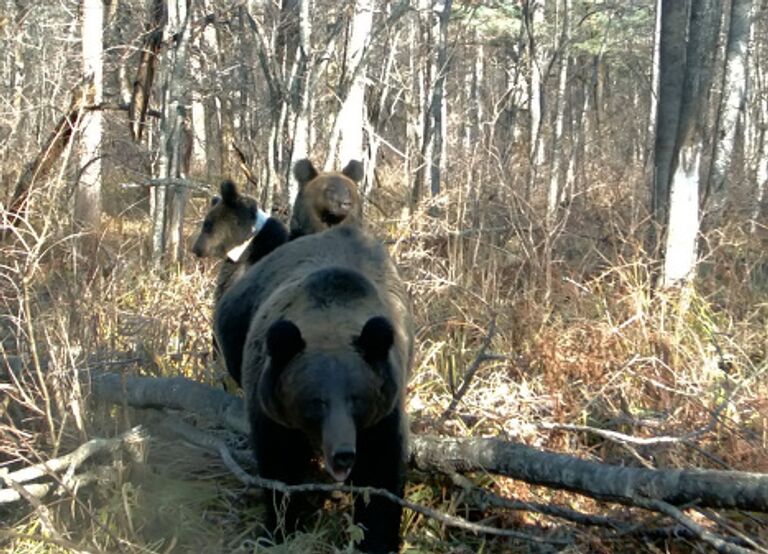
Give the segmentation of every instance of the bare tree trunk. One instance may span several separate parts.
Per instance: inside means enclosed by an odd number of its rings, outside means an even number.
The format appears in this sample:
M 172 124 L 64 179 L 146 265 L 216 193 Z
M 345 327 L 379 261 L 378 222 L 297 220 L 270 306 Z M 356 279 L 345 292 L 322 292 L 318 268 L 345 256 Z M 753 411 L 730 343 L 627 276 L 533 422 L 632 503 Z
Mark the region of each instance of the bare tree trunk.
M 669 190 L 675 154 L 675 145 L 678 131 L 685 73 L 685 47 L 687 20 L 687 2 L 672 0 L 661 0 L 658 6 L 661 11 L 660 22 L 659 57 L 659 94 L 655 136 L 654 155 L 655 175 L 651 198 L 652 202 L 651 210 L 656 227 L 652 227 L 651 252 L 658 252 L 664 235 L 655 233 L 664 228 L 668 220 L 669 200 Z
M 554 222 L 556 215 L 561 186 L 565 152 L 564 143 L 564 126 L 568 103 L 567 87 L 568 79 L 569 49 L 568 44 L 570 40 L 569 15 L 571 8 L 571 0 L 562 0 L 562 29 L 560 45 L 560 66 L 557 96 L 557 112 L 554 132 L 552 165 L 548 195 L 546 218 L 547 223 L 550 228 Z
M 665 287 L 687 282 L 694 275 L 697 259 L 697 239 L 700 221 L 699 212 L 699 169 L 706 138 L 709 134 L 707 127 L 707 95 L 712 78 L 711 72 L 720 18 L 717 0 L 692 0 L 689 31 L 686 47 L 685 77 L 680 104 L 679 126 L 677 132 L 676 147 L 672 160 L 672 173 L 662 283 Z M 661 63 L 662 76 L 665 70 L 663 57 Z M 660 104 L 665 101 L 661 97 Z
M 310 156 L 310 119 L 311 93 L 310 82 L 312 58 L 311 53 L 312 49 L 311 36 L 312 31 L 310 15 L 311 0 L 299 0 L 299 47 L 296 53 L 296 74 L 291 92 L 295 111 L 295 125 L 293 133 L 293 142 L 290 167 L 292 168 L 296 161 Z M 289 205 L 292 206 L 298 193 L 298 184 L 292 171 L 289 171 L 288 184 Z
M 411 194 L 411 207 L 415 207 L 423 195 L 426 181 L 426 175 L 429 167 L 428 162 L 431 158 L 431 151 L 432 143 L 429 129 L 431 124 L 429 113 L 428 99 L 431 95 L 432 82 L 435 71 L 433 58 L 431 54 L 431 45 L 433 41 L 431 18 L 431 0 L 418 0 L 418 10 L 417 15 L 414 19 L 414 30 L 416 35 L 411 42 L 412 47 L 418 43 L 418 55 L 411 55 L 412 75 L 415 82 L 413 87 L 417 93 L 416 103 L 417 109 L 413 131 L 413 136 L 416 141 L 413 146 L 416 155 L 411 157 L 416 161 L 412 170 L 413 184 Z
M 330 143 L 324 169 L 330 170 L 340 164 L 345 164 L 352 159 L 362 160 L 363 136 L 363 122 L 365 117 L 364 104 L 366 78 L 363 63 L 364 54 L 369 42 L 372 28 L 374 4 L 373 0 L 355 0 L 354 11 L 350 24 L 351 29 L 346 47 L 343 81 L 349 82 L 349 86 L 341 86 L 343 100 L 336 119 L 333 135 L 338 139 L 338 151 L 335 141 Z
M 4 75 L 4 79 L 8 84 L 8 89 L 11 96 L 10 100 L 13 118 L 9 126 L 9 131 L 0 145 L 0 167 L 4 167 L 3 180 L 0 185 L 4 185 L 10 189 L 11 183 L 19 177 L 16 170 L 8 171 L 16 165 L 8 162 L 15 136 L 23 136 L 26 127 L 25 123 L 28 117 L 23 107 L 26 70 L 26 66 L 23 54 L 23 42 L 20 31 L 23 25 L 23 11 L 14 0 L 6 0 L 5 12 L 7 16 L 13 20 L 13 31 L 19 35 L 5 54 L 7 75 Z M 1 190 L 3 200 L 8 198 L 10 190 Z
M 544 64 L 544 49 L 536 38 L 536 33 L 540 33 L 544 23 L 545 0 L 528 0 L 529 24 L 528 34 L 529 42 L 530 86 L 530 159 L 535 168 L 544 163 L 544 150 L 540 135 L 542 127 L 543 115 L 543 76 L 542 71 Z
M 653 57 L 651 69 L 651 88 L 650 105 L 646 138 L 646 170 L 649 170 L 654 159 L 654 142 L 656 134 L 656 123 L 659 94 L 659 74 L 660 52 L 662 0 L 656 0 L 656 14 L 654 30 Z M 649 189 L 653 189 L 653 181 L 655 172 L 649 171 Z
M 141 138 L 146 121 L 146 117 L 151 91 L 154 81 L 157 63 L 163 37 L 163 28 L 167 19 L 165 0 L 151 0 L 149 7 L 150 13 L 145 29 L 146 34 L 142 43 L 142 49 L 139 64 L 134 82 L 129 111 L 129 124 L 131 135 L 137 143 Z
M 187 9 L 186 0 L 169 0 L 168 9 L 168 23 L 165 35 L 174 37 L 175 47 L 166 51 L 163 70 L 163 107 L 160 125 L 159 152 L 155 174 L 159 178 L 177 178 L 181 176 L 182 148 L 186 114 L 186 106 L 184 80 L 188 53 L 190 13 Z M 183 216 L 187 193 L 185 189 L 176 185 L 152 187 L 155 194 L 155 210 L 153 222 L 153 261 L 158 268 L 162 264 L 164 254 L 168 254 L 168 261 L 174 264 L 180 257 Z
M 584 129 L 584 120 L 587 116 L 589 107 L 589 90 L 582 88 L 581 90 L 582 98 L 578 93 L 572 98 L 571 115 L 571 150 L 566 177 L 565 185 L 560 196 L 560 202 L 570 203 L 579 186 L 583 182 L 585 150 Z
M 707 188 L 712 210 L 718 211 L 722 209 L 725 201 L 726 177 L 730 165 L 736 137 L 736 131 L 744 109 L 747 81 L 747 50 L 750 27 L 750 13 L 753 0 L 731 0 L 730 20 L 726 52 L 725 69 L 723 75 L 723 94 L 717 121 L 715 149 Z
M 434 135 L 430 171 L 431 191 L 432 197 L 440 193 L 441 175 L 444 171 L 446 158 L 445 143 L 447 116 L 447 109 L 445 99 L 445 82 L 449 64 L 447 46 L 448 25 L 451 13 L 452 0 L 443 0 L 442 9 L 439 14 L 437 64 L 437 73 L 434 85 L 430 111 L 432 119 L 432 127 Z
M 191 164 L 190 173 L 197 175 L 205 175 L 207 170 L 207 138 L 205 106 L 199 94 L 194 94 L 191 106 L 191 117 L 193 138 Z
M 78 225 L 91 231 L 97 230 L 101 217 L 101 182 L 102 176 L 101 163 L 102 121 L 102 110 L 92 110 L 83 115 L 81 122 L 82 126 L 78 155 L 81 169 L 77 187 L 75 202 L 75 220 Z M 83 75 L 88 84 L 87 104 L 101 104 L 103 93 L 103 33 L 104 11 L 103 0 L 83 0 L 82 7 L 83 12 L 81 45 L 82 50 Z
M 218 179 L 223 176 L 223 169 L 220 149 L 218 145 L 221 135 L 219 91 L 220 83 L 214 78 L 216 71 L 215 61 L 219 56 L 219 50 L 217 34 L 215 26 L 216 22 L 206 26 L 199 37 L 200 55 L 200 67 L 201 77 L 207 77 L 204 81 L 208 86 L 202 102 L 203 116 L 204 120 L 203 125 L 198 128 L 205 133 L 200 147 L 204 149 L 205 163 L 205 175 L 208 180 Z
M 750 232 L 754 234 L 759 226 L 761 213 L 768 189 L 768 133 L 766 129 L 768 125 L 768 97 L 765 93 L 764 83 L 759 80 L 760 73 L 756 70 L 751 73 L 752 94 L 754 106 L 752 110 L 748 112 L 747 127 L 751 128 L 750 133 L 754 138 L 750 141 L 753 145 L 750 151 L 750 157 L 754 162 L 755 181 L 753 190 L 754 200 L 752 206 L 750 225 Z M 757 67 L 758 61 L 757 56 L 751 56 L 754 58 L 753 64 Z

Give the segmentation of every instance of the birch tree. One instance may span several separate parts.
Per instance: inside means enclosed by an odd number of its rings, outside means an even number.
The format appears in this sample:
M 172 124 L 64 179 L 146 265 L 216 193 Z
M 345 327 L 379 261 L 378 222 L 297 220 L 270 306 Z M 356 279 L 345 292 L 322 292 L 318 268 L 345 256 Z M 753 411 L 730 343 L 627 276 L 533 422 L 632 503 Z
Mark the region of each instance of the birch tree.
M 188 159 L 187 152 L 190 139 L 185 136 L 190 127 L 187 122 L 185 90 L 184 83 L 188 52 L 190 16 L 186 0 L 169 0 L 167 5 L 168 21 L 165 32 L 166 43 L 172 42 L 175 47 L 167 49 L 163 60 L 162 99 L 162 114 L 159 133 L 159 151 L 154 175 L 162 182 L 160 186 L 153 187 L 154 203 L 152 242 L 153 260 L 156 266 L 160 265 L 166 252 L 169 256 L 169 261 L 176 262 L 181 254 L 181 228 L 187 196 L 187 189 L 176 184 L 175 180 L 182 176 L 184 159 Z
M 341 90 L 342 103 L 335 122 L 324 169 L 329 170 L 352 159 L 361 159 L 363 146 L 363 127 L 366 116 L 364 99 L 365 95 L 366 72 L 363 64 L 364 54 L 369 42 L 372 28 L 374 4 L 374 0 L 356 0 L 350 26 L 349 38 L 347 42 L 344 63 L 345 70 Z
M 547 212 L 547 222 L 551 225 L 554 220 L 560 195 L 560 189 L 565 156 L 563 140 L 565 119 L 568 103 L 567 91 L 568 77 L 570 29 L 569 14 L 572 8 L 571 0 L 562 0 L 562 28 L 560 44 L 560 65 L 557 94 L 557 112 L 554 132 L 552 166 L 548 193 Z
M 719 20 L 718 8 L 715 0 L 692 0 L 689 16 L 686 3 L 675 0 L 664 0 L 662 4 L 660 50 L 660 94 L 657 120 L 656 165 L 657 172 L 654 191 L 654 215 L 657 222 L 665 229 L 662 282 L 664 287 L 686 282 L 693 276 L 697 257 L 697 239 L 700 221 L 699 212 L 700 165 L 706 137 L 707 92 L 712 79 L 711 72 Z
M 310 86 L 311 66 L 313 61 L 311 36 L 312 30 L 310 16 L 311 0 L 299 0 L 299 47 L 296 54 L 296 62 L 297 66 L 294 84 L 291 88 L 292 99 L 295 109 L 295 123 L 293 133 L 293 142 L 290 167 L 292 168 L 297 161 L 310 155 L 310 98 L 312 91 Z M 289 171 L 289 205 L 292 205 L 298 193 L 298 184 L 292 171 Z
M 749 35 L 752 0 L 732 0 L 730 10 L 730 22 L 726 49 L 725 70 L 723 74 L 723 94 L 717 124 L 716 140 L 708 187 L 711 209 L 719 210 L 723 207 L 728 169 L 729 169 L 736 139 L 736 132 L 743 114 L 747 82 L 747 51 Z
M 528 25 L 528 55 L 530 78 L 529 96 L 530 126 L 530 157 L 532 165 L 537 166 L 544 162 L 544 152 L 540 138 L 540 133 L 542 125 L 543 105 L 543 79 L 542 68 L 544 64 L 544 49 L 539 43 L 536 36 L 540 31 L 544 22 L 545 0 L 527 0 L 526 24 Z
M 441 178 L 446 162 L 446 150 L 445 143 L 447 116 L 447 103 L 445 99 L 445 85 L 449 62 L 448 55 L 448 25 L 451 13 L 452 0 L 444 0 L 442 6 L 438 6 L 438 28 L 437 75 L 435 81 L 431 103 L 430 114 L 432 121 L 431 127 L 434 137 L 430 165 L 430 189 L 433 196 L 439 194 Z
M 101 153 L 102 131 L 102 114 L 100 110 L 86 112 L 81 119 L 82 128 L 79 149 L 80 172 L 75 199 L 75 220 L 86 228 L 93 229 L 97 227 L 101 216 L 101 186 L 102 174 Z M 103 94 L 103 25 L 104 17 L 103 0 L 82 0 L 82 36 L 81 40 L 83 77 L 88 84 L 86 102 L 90 104 L 101 104 Z

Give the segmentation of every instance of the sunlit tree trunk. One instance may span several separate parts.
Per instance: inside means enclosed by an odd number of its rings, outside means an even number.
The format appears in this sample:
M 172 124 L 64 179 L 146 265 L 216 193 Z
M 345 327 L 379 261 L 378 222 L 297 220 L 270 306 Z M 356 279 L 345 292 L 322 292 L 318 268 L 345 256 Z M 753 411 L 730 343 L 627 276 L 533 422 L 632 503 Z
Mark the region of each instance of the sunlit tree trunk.
M 203 82 L 208 85 L 205 96 L 202 100 L 204 140 L 200 146 L 204 148 L 206 164 L 206 178 L 211 179 L 219 179 L 223 174 L 221 154 L 218 144 L 221 136 L 220 105 L 218 89 L 220 85 L 215 78 L 219 46 L 215 23 L 207 25 L 199 36 L 201 67 L 201 77 L 206 77 Z
M 673 160 L 676 154 L 675 145 L 679 124 L 685 69 L 685 49 L 687 18 L 687 1 L 660 0 L 658 7 L 661 11 L 660 20 L 659 59 L 659 97 L 656 116 L 654 155 L 655 172 L 652 193 L 652 212 L 656 225 L 660 230 L 668 222 L 669 194 Z M 658 248 L 662 236 L 656 235 L 651 242 L 654 249 Z
M 725 199 L 727 175 L 730 165 L 736 139 L 736 132 L 744 109 L 747 81 L 747 51 L 749 35 L 752 0 L 731 0 L 730 20 L 726 52 L 725 70 L 723 76 L 723 94 L 717 124 L 715 148 L 708 185 L 709 198 L 711 202 L 710 208 L 716 211 L 722 209 Z
M 346 96 L 342 96 L 342 104 L 336 120 L 333 136 L 338 138 L 338 148 L 333 141 L 329 146 L 329 150 L 324 169 L 329 170 L 352 159 L 362 160 L 363 136 L 363 124 L 365 116 L 364 105 L 366 74 L 363 58 L 372 31 L 374 0 L 356 0 L 350 26 L 350 32 L 346 47 L 344 80 L 350 82 L 347 87 L 342 86 L 342 95 L 346 87 Z
M 648 114 L 648 122 L 646 138 L 646 170 L 651 169 L 654 158 L 654 142 L 655 138 L 659 91 L 659 69 L 660 49 L 662 0 L 656 0 L 656 15 L 654 29 L 653 54 L 651 69 L 650 96 L 650 108 Z M 653 187 L 654 171 L 647 171 L 650 175 L 650 180 L 651 188 Z
M 168 21 L 165 32 L 165 37 L 174 37 L 173 46 L 166 51 L 162 61 L 162 116 L 159 135 L 159 150 L 155 172 L 157 178 L 172 180 L 182 176 L 184 171 L 183 166 L 188 150 L 186 133 L 189 126 L 187 119 L 186 107 L 188 103 L 186 96 L 185 75 L 188 53 L 190 15 L 187 9 L 186 0 L 169 0 L 167 5 L 168 13 Z M 155 192 L 155 210 L 153 224 L 153 261 L 157 267 L 161 264 L 167 251 L 168 262 L 176 262 L 181 256 L 181 243 L 183 215 L 188 193 L 186 188 L 173 184 L 165 186 L 152 187 Z
M 568 80 L 569 48 L 570 35 L 569 22 L 569 14 L 571 10 L 571 0 L 562 0 L 562 29 L 560 47 L 560 66 L 557 95 L 557 112 L 554 133 L 552 160 L 552 167 L 548 192 L 547 215 L 547 222 L 550 226 L 554 221 L 560 196 L 560 190 L 564 165 L 565 150 L 564 139 L 564 127 L 568 104 L 567 86 Z
M 16 164 L 9 163 L 9 156 L 11 152 L 11 146 L 15 143 L 14 138 L 23 136 L 26 127 L 25 123 L 28 118 L 27 111 L 23 109 L 24 91 L 26 75 L 26 66 L 23 51 L 23 41 L 20 31 L 22 26 L 23 18 L 19 16 L 24 13 L 14 0 L 5 0 L 5 14 L 12 22 L 13 28 L 18 36 L 13 42 L 13 47 L 8 49 L 5 53 L 5 63 L 3 79 L 7 82 L 10 95 L 10 106 L 13 116 L 9 126 L 9 132 L 0 143 L 0 166 L 6 170 L 2 173 L 7 180 L 1 184 L 9 186 L 17 178 L 17 171 L 12 173 L 7 170 Z M 6 193 L 3 189 L 0 193 Z
M 432 148 L 433 144 L 431 131 L 430 104 L 432 85 L 437 70 L 435 60 L 432 54 L 432 45 L 435 40 L 433 29 L 431 8 L 432 0 L 418 0 L 418 10 L 415 25 L 416 35 L 412 44 L 418 44 L 417 55 L 411 57 L 413 65 L 412 75 L 415 81 L 414 88 L 417 93 L 417 110 L 415 122 L 414 136 L 418 142 L 414 145 L 415 156 L 411 156 L 416 160 L 413 170 L 413 184 L 411 198 L 411 203 L 414 207 L 423 195 L 432 156 Z
M 678 126 L 668 174 L 670 180 L 668 201 L 662 282 L 663 287 L 685 283 L 694 276 L 697 258 L 697 239 L 700 221 L 699 210 L 700 166 L 707 135 L 708 92 L 712 79 L 711 73 L 720 19 L 717 0 L 692 0 L 691 4 L 688 37 L 685 36 L 685 25 L 680 29 L 671 29 L 665 18 L 671 15 L 677 17 L 680 9 L 678 0 L 664 0 L 662 7 L 662 46 L 660 62 L 660 72 L 662 89 L 670 67 L 666 65 L 664 44 L 666 39 L 680 43 L 685 47 L 684 76 L 680 92 Z M 666 101 L 671 100 L 662 93 L 659 101 L 659 113 Z M 663 126 L 661 116 L 658 121 L 660 130 Z M 657 149 L 657 161 L 660 153 Z
M 448 67 L 448 24 L 451 12 L 452 0 L 444 0 L 438 16 L 439 22 L 438 31 L 437 73 L 434 85 L 430 110 L 432 121 L 433 143 L 430 172 L 430 187 L 432 196 L 437 195 L 440 191 L 441 176 L 445 169 L 446 155 L 445 141 L 447 118 L 447 104 L 445 100 L 445 84 Z
M 749 66 L 748 109 L 745 113 L 746 140 L 745 148 L 750 165 L 750 169 L 755 174 L 753 193 L 754 198 L 750 217 L 750 232 L 754 234 L 761 226 L 761 214 L 768 189 L 768 126 L 768 103 L 767 84 L 768 80 L 761 65 L 761 45 L 758 38 L 756 17 L 760 9 L 760 3 L 754 3 L 751 16 L 754 22 L 751 26 L 750 32 L 748 60 Z
M 81 136 L 79 147 L 80 172 L 75 201 L 75 220 L 86 229 L 97 229 L 101 215 L 101 193 L 102 167 L 101 163 L 102 117 L 101 110 L 93 110 L 83 115 Z M 102 100 L 103 64 L 103 25 L 104 17 L 103 0 L 82 0 L 82 52 L 83 74 L 88 86 L 87 103 L 100 104 Z
M 586 88 L 581 88 L 581 97 L 577 94 L 572 100 L 571 115 L 571 149 L 563 194 L 560 195 L 562 202 L 570 202 L 575 192 L 583 181 L 584 169 L 585 147 L 585 134 L 584 129 L 589 107 L 589 90 Z
M 300 159 L 310 157 L 310 117 L 311 95 L 310 84 L 311 66 L 311 36 L 312 32 L 310 14 L 311 0 L 299 0 L 299 47 L 296 53 L 296 62 L 297 66 L 294 86 L 291 92 L 296 113 L 291 156 L 291 167 Z M 289 171 L 288 181 L 289 205 L 292 205 L 298 192 L 298 183 L 295 178 L 292 171 Z
M 543 84 L 544 48 L 537 39 L 537 34 L 541 33 L 544 22 L 545 0 L 527 0 L 528 13 L 527 24 L 529 25 L 528 34 L 529 41 L 528 45 L 530 80 L 530 146 L 529 156 L 534 168 L 533 174 L 535 175 L 535 168 L 544 163 L 544 150 L 541 138 L 541 134 L 543 115 Z

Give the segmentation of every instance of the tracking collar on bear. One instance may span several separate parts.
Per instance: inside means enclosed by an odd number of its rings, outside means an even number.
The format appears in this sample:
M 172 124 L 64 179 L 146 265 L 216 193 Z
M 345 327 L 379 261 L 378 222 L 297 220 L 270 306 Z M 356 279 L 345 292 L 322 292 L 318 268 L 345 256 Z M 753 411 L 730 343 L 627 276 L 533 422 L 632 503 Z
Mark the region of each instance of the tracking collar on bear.
M 270 216 L 265 212 L 258 208 L 251 232 L 246 240 L 240 244 L 234 247 L 227 252 L 227 258 L 234 263 L 238 262 L 245 251 L 248 247 L 252 240 L 259 232 L 263 228 Z

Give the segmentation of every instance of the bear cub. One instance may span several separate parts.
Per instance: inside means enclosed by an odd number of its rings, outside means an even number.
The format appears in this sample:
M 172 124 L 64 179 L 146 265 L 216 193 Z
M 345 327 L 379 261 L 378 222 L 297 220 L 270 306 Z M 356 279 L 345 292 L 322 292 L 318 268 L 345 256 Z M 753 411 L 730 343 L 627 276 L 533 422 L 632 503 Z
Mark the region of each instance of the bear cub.
M 362 163 L 353 159 L 339 172 L 318 172 L 309 159 L 301 159 L 294 164 L 293 173 L 299 184 L 299 190 L 294 203 L 290 224 L 291 239 L 318 232 L 340 224 L 359 224 L 362 220 L 362 203 L 358 188 L 358 184 L 364 176 Z
M 288 242 L 253 266 L 223 296 L 215 309 L 214 328 L 228 367 L 241 367 L 247 414 L 251 428 L 251 440 L 261 476 L 295 485 L 307 481 L 317 457 L 334 481 L 386 489 L 399 496 L 403 495 L 407 453 L 407 424 L 404 409 L 405 387 L 412 358 L 414 333 L 408 293 L 383 245 L 355 226 L 342 225 Z M 390 552 L 399 550 L 401 506 L 374 495 L 368 501 L 355 500 L 355 520 L 366 530 L 360 549 L 365 552 Z M 267 529 L 274 534 L 293 530 L 307 507 L 307 499 L 296 493 L 287 498 L 275 491 L 267 501 Z M 285 512 L 277 513 L 287 501 Z
M 239 193 L 235 184 L 228 179 L 220 184 L 220 196 L 214 196 L 204 219 L 199 233 L 192 247 L 192 252 L 199 257 L 212 257 L 224 260 L 219 272 L 213 300 L 217 302 L 224 292 L 245 273 L 246 269 L 288 240 L 288 231 L 283 223 L 260 210 L 255 199 L 247 195 Z

